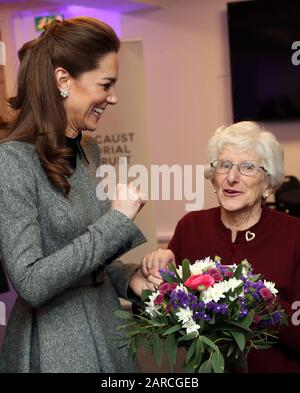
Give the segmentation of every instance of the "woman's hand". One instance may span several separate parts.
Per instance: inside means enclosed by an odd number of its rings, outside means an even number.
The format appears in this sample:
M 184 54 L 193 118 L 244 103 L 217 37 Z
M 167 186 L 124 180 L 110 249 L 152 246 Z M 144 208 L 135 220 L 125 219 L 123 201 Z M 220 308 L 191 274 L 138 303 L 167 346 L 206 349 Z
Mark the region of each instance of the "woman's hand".
M 171 262 L 175 266 L 175 257 L 172 251 L 168 249 L 158 249 L 158 250 L 148 254 L 144 256 L 141 262 L 141 269 L 143 276 L 149 279 L 149 275 L 157 278 L 161 280 L 161 277 L 159 271 L 161 269 L 166 269 Z
M 136 295 L 140 297 L 143 290 L 145 290 L 156 291 L 162 280 L 157 278 L 150 275 L 149 275 L 147 279 L 142 273 L 140 267 L 134 274 L 131 279 L 129 283 L 129 286 Z
M 130 183 L 129 185 L 119 183 L 116 187 L 115 194 L 112 203 L 111 207 L 116 210 L 117 210 L 126 215 L 129 219 L 134 220 L 136 216 L 139 211 L 145 204 L 145 195 L 141 192 L 134 186 Z

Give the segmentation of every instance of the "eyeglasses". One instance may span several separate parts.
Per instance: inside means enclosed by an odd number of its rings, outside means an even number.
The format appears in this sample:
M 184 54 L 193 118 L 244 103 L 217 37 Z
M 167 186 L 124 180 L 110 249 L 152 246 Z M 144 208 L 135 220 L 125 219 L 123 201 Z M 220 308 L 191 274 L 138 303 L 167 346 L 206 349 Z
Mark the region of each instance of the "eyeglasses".
M 229 173 L 233 166 L 236 166 L 241 174 L 245 176 L 254 176 L 258 174 L 259 170 L 261 170 L 268 174 L 268 171 L 262 166 L 261 166 L 257 163 L 250 161 L 244 161 L 238 164 L 233 164 L 231 161 L 227 160 L 216 160 L 210 163 L 211 167 L 216 173 L 220 174 L 224 174 Z

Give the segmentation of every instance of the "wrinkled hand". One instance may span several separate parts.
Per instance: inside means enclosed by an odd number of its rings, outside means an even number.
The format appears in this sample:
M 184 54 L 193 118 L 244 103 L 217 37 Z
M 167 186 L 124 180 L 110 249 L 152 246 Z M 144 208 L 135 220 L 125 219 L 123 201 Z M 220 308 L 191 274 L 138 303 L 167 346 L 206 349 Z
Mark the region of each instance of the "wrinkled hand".
M 156 291 L 158 286 L 161 282 L 161 279 L 159 279 L 150 275 L 149 275 L 147 279 L 142 273 L 140 267 L 134 274 L 131 279 L 129 283 L 129 286 L 136 295 L 140 297 L 143 290 L 145 290 Z
M 148 254 L 144 256 L 141 262 L 141 270 L 144 276 L 149 279 L 148 276 L 150 275 L 159 279 L 162 281 L 159 271 L 161 269 L 166 269 L 171 262 L 175 266 L 175 257 L 172 251 L 168 249 L 158 249 L 158 250 Z
M 119 183 L 116 188 L 111 207 L 116 210 L 117 210 L 126 215 L 129 219 L 134 220 L 137 214 L 140 210 L 145 204 L 145 195 L 141 192 L 134 186 L 130 183 L 129 185 Z

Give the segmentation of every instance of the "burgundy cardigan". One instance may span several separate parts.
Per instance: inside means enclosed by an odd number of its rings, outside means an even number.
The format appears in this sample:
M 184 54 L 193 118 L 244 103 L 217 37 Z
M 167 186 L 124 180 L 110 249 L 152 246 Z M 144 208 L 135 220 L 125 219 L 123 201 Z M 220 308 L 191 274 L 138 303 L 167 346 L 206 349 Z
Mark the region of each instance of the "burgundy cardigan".
M 279 292 L 281 301 L 290 316 L 291 312 L 291 304 L 295 301 L 300 301 L 300 219 L 263 207 L 260 221 L 248 230 L 256 235 L 252 241 L 247 241 L 245 235 L 247 231 L 239 231 L 235 243 L 231 242 L 231 231 L 221 223 L 221 208 L 216 208 L 188 213 L 178 223 L 174 234 L 168 247 L 174 252 L 177 264 L 181 263 L 185 257 L 192 262 L 209 256 L 213 258 L 216 255 L 221 256 L 223 264 L 239 263 L 246 258 L 254 268 L 254 272 L 263 274 L 266 280 L 274 281 Z M 282 328 L 280 334 L 279 343 L 271 349 L 258 351 L 252 350 L 248 357 L 248 364 L 249 372 L 300 372 L 300 326 L 295 326 L 291 324 Z

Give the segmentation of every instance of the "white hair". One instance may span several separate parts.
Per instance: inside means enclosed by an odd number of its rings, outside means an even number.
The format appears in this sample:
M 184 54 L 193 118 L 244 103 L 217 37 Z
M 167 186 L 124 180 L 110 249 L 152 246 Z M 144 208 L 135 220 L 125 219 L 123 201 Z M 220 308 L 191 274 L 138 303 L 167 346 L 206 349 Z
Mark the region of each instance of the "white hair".
M 224 148 L 225 145 L 234 145 L 238 151 L 242 152 L 249 149 L 254 150 L 262 162 L 263 167 L 268 171 L 271 185 L 275 191 L 284 181 L 284 153 L 282 147 L 274 135 L 270 132 L 266 130 L 258 123 L 248 121 L 244 121 L 233 124 L 228 127 L 223 126 L 217 129 L 214 134 L 210 139 L 208 143 L 208 155 L 209 163 L 217 159 Z M 210 166 L 205 169 L 205 177 L 211 180 L 214 176 L 214 171 Z

